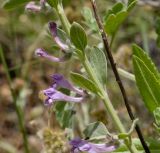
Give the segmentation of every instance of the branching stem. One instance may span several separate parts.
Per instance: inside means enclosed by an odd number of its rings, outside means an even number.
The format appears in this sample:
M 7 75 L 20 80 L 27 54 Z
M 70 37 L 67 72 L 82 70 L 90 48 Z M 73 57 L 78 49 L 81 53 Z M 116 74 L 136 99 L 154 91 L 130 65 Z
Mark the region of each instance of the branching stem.
M 121 80 L 118 72 L 116 66 L 116 64 L 113 58 L 109 45 L 107 37 L 101 20 L 97 13 L 97 7 L 95 1 L 96 0 L 90 0 L 91 2 L 94 14 L 96 20 L 101 34 L 104 45 L 105 50 L 109 60 L 114 74 L 117 82 L 121 91 L 125 104 L 126 107 L 131 120 L 134 121 L 135 118 L 133 114 L 130 106 L 128 100 L 124 87 Z M 146 153 L 150 153 L 150 151 L 144 139 L 141 131 L 139 126 L 138 125 L 137 123 L 135 127 L 135 128 L 139 138 Z

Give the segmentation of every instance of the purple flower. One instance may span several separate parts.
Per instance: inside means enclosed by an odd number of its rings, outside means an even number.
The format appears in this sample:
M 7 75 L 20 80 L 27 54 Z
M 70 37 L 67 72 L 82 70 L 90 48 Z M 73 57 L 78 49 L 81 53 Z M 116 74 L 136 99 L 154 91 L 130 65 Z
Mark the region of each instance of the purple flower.
M 85 96 L 85 95 L 84 91 L 79 89 L 72 85 L 69 81 L 65 79 L 63 75 L 59 74 L 55 74 L 51 76 L 54 81 L 54 82 L 55 87 L 60 87 L 68 89 L 73 91 L 80 95 Z
M 48 106 L 49 106 L 56 101 L 65 101 L 77 103 L 82 102 L 83 98 L 84 97 L 74 97 L 66 95 L 52 87 L 51 87 L 47 89 L 42 91 L 43 93 L 47 98 L 45 100 L 44 104 Z
M 49 22 L 49 28 L 52 35 L 55 41 L 60 48 L 64 51 L 65 51 L 69 49 L 68 45 L 64 44 L 60 39 L 58 36 L 57 31 L 57 24 L 53 22 Z
M 44 49 L 40 48 L 38 48 L 37 50 L 36 48 L 35 55 L 39 57 L 45 58 L 53 62 L 63 62 L 70 57 L 66 54 L 62 57 L 60 58 L 53 56 L 49 55 Z
M 82 140 L 78 138 L 75 139 L 70 141 L 70 145 L 72 146 L 71 151 L 71 153 L 77 153 L 81 152 L 85 151 L 83 152 L 94 153 L 102 153 L 111 152 L 115 150 L 117 148 L 114 146 L 109 146 L 106 144 L 105 143 L 101 144 L 92 143 L 85 140 Z
M 41 96 L 44 101 L 44 104 L 48 106 L 49 106 L 56 101 L 64 101 L 77 103 L 82 102 L 85 96 L 85 95 L 82 90 L 78 89 L 75 87 L 61 75 L 59 74 L 54 74 L 56 75 L 52 75 L 52 77 L 54 80 L 54 84 L 52 84 L 52 86 L 47 89 L 41 91 L 40 94 L 40 98 Z M 80 95 L 82 96 L 76 97 L 67 95 L 59 91 L 58 92 L 58 87 L 61 87 L 66 88 L 70 90 L 72 90 L 79 94 Z
M 40 12 L 45 5 L 46 1 L 47 0 L 40 0 L 39 5 L 37 4 L 33 1 L 29 2 L 25 7 L 26 10 L 34 12 Z
M 41 6 L 37 5 L 36 5 L 34 1 L 32 1 L 28 3 L 25 7 L 26 10 L 35 12 L 39 12 L 41 10 Z

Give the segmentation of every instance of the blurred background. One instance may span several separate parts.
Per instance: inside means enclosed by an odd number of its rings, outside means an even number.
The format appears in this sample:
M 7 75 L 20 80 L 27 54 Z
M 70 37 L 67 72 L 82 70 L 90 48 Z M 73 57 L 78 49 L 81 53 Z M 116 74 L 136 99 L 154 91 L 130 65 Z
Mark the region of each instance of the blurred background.
M 0 12 L 0 49 L 4 56 L 0 61 L 0 153 L 18 153 L 23 152 L 23 142 L 21 133 L 19 129 L 15 106 L 13 102 L 13 97 L 11 93 L 10 86 L 14 91 L 14 93 L 24 111 L 24 119 L 25 127 L 28 137 L 29 145 L 32 153 L 38 153 L 43 150 L 43 145 L 49 142 L 44 138 L 51 134 L 54 136 L 56 131 L 64 133 L 57 121 L 54 113 L 52 113 L 52 118 L 49 117 L 48 108 L 43 106 L 43 101 L 40 100 L 38 96 L 39 91 L 48 87 L 51 84 L 50 75 L 54 73 L 60 73 L 68 77 L 70 70 L 79 72 L 81 66 L 80 62 L 76 60 L 66 62 L 65 64 L 54 63 L 44 60 L 35 58 L 34 53 L 36 48 L 42 47 L 49 51 L 52 54 L 59 56 L 59 51 L 56 46 L 49 33 L 47 23 L 50 21 L 54 21 L 60 23 L 54 10 L 50 8 L 38 13 L 27 12 L 24 4 L 12 9 L 7 10 L 1 7 Z M 114 57 L 117 63 L 117 66 L 127 71 L 132 73 L 132 67 L 131 54 L 132 56 L 131 44 L 135 43 L 141 46 L 151 57 L 159 69 L 160 65 L 160 40 L 158 30 L 160 27 L 160 0 L 140 0 L 119 29 L 113 43 L 112 49 Z M 143 132 L 146 137 L 154 134 L 153 125 L 152 126 L 153 120 L 144 106 L 135 84 L 134 82 L 122 77 L 127 93 L 131 105 L 133 110 L 143 123 L 141 126 Z M 90 45 L 97 45 L 101 46 L 101 40 L 96 36 L 95 32 L 91 31 L 90 27 L 86 26 L 85 18 L 84 7 L 91 7 L 89 0 L 64 0 L 65 13 L 71 23 L 74 21 L 78 22 L 86 28 Z M 107 86 L 109 95 L 121 118 L 126 127 L 130 127 L 129 119 L 118 87 L 113 76 L 110 66 L 108 66 L 108 82 Z M 90 121 L 94 121 L 98 120 L 107 125 L 110 129 L 114 129 L 109 117 L 105 111 L 104 107 L 98 103 L 96 103 L 89 109 L 91 110 L 88 114 Z M 108 10 L 110 8 L 118 1 L 112 0 L 102 0 L 97 1 L 98 9 L 101 16 L 103 18 Z M 41 132 L 47 127 L 49 118 L 50 118 L 51 129 L 55 129 L 52 132 L 48 130 L 45 135 Z M 9 84 L 6 71 L 8 71 L 11 81 Z M 94 97 L 88 100 L 91 101 L 99 101 Z M 4 4 L 4 0 L 0 0 L 0 4 Z M 6 62 L 8 69 L 4 66 L 4 61 Z M 79 133 L 77 128 L 77 133 Z

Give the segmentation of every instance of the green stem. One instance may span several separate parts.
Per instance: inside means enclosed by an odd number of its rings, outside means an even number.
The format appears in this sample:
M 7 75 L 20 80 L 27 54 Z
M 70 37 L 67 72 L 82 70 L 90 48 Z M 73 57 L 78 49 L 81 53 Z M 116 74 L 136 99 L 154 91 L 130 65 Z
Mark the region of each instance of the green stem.
M 105 105 L 108 111 L 111 116 L 119 131 L 119 132 L 124 133 L 126 132 L 123 125 L 120 120 L 119 117 L 118 117 L 116 112 L 112 105 L 108 96 L 107 92 L 103 90 L 103 88 L 99 81 L 98 81 L 96 76 L 95 75 L 95 74 L 92 69 L 88 60 L 86 56 L 84 63 L 83 61 L 83 63 L 84 67 L 91 78 L 93 82 L 95 82 L 98 87 L 98 90 L 99 88 L 101 94 L 104 101 L 104 105 Z
M 97 86 L 100 92 L 105 106 L 112 118 L 114 123 L 121 134 L 122 133 L 126 133 L 126 131 L 123 125 L 118 116 L 116 111 L 113 106 L 109 98 L 107 93 L 103 88 L 99 81 L 95 75 L 95 73 L 94 73 L 92 68 L 87 58 L 88 57 L 86 57 L 83 63 L 83 65 L 91 79 Z M 130 141 L 127 139 L 125 141 L 126 146 L 127 146 L 131 153 L 136 153 L 138 152 L 136 148 L 133 144 L 129 144 L 128 142 Z
M 120 75 L 126 78 L 135 82 L 135 76 L 132 74 L 124 70 L 124 69 L 119 68 L 117 69 Z
M 70 36 L 70 28 L 71 26 L 64 12 L 64 10 L 62 4 L 58 4 L 57 8 L 57 12 L 60 19 L 63 27 L 68 36 Z
M 118 129 L 120 133 L 126 133 L 126 131 L 123 125 L 118 116 L 116 111 L 113 106 L 110 100 L 106 91 L 104 91 L 102 86 L 95 75 L 95 73 L 94 73 L 92 68 L 86 56 L 85 59 L 82 64 L 83 64 L 84 67 L 90 77 L 95 84 L 96 82 L 96 84 L 99 89 L 99 91 L 103 100 L 105 106 L 112 118 L 114 122 L 114 123 Z M 69 22 L 64 13 L 63 7 L 60 5 L 58 5 L 57 9 L 59 16 L 60 19 L 63 27 L 65 31 L 68 35 L 70 35 L 69 28 L 70 30 L 70 26 Z M 127 139 L 125 139 L 125 143 L 128 148 L 129 149 L 131 153 L 138 153 L 137 149 L 136 148 L 133 144 L 129 144 L 129 140 Z
M 147 27 L 148 29 L 147 24 L 145 21 L 140 20 L 140 25 L 139 23 L 140 26 L 142 39 L 143 43 L 143 47 L 145 51 L 149 54 L 149 46 L 148 43 L 149 45 L 148 36 L 147 30 L 148 31 Z
M 26 131 L 24 125 L 23 111 L 21 110 L 20 106 L 17 105 L 17 97 L 13 89 L 12 88 L 11 83 L 12 85 L 12 81 L 9 73 L 7 64 L 5 60 L 4 54 L 2 49 L 0 46 L 0 55 L 2 62 L 3 65 L 6 73 L 7 79 L 11 93 L 13 100 L 16 111 L 16 112 L 18 119 L 20 129 L 23 136 L 24 145 L 25 151 L 25 153 L 29 153 L 29 150 L 27 136 Z
M 112 48 L 113 42 L 115 38 L 116 34 L 116 33 L 115 31 L 111 38 L 110 44 L 110 48 Z

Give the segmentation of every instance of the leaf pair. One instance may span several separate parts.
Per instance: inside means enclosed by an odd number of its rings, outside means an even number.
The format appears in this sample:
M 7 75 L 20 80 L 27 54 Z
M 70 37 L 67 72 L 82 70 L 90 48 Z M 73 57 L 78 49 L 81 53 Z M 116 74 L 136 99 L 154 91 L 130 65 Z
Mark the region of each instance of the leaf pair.
M 105 56 L 103 52 L 103 51 L 96 47 L 93 47 L 91 51 L 89 56 L 90 60 L 90 64 L 94 74 L 99 81 L 103 87 L 105 86 L 107 81 L 106 77 L 107 73 L 107 64 Z M 71 40 L 74 45 L 79 52 L 80 52 L 85 56 L 86 56 L 85 49 L 87 45 L 87 37 L 85 32 L 83 28 L 77 23 L 73 23 L 70 30 L 70 34 Z M 71 77 L 73 81 L 74 82 L 79 86 L 88 90 L 94 93 L 97 93 L 98 91 L 98 90 L 95 84 L 90 80 L 86 78 L 79 74 L 73 73 L 71 73 Z
M 104 24 L 106 33 L 112 36 L 114 35 L 120 26 L 126 18 L 131 10 L 135 5 L 136 4 L 136 0 L 132 0 L 134 1 L 130 1 L 127 6 L 124 6 L 124 4 L 120 2 L 116 3 L 107 13 L 104 19 Z
M 94 74 L 95 74 L 96 79 L 98 79 L 98 80 L 102 86 L 103 87 L 105 88 L 107 81 L 107 62 L 104 54 L 103 51 L 96 47 L 94 47 L 90 53 L 90 61 L 89 65 L 90 64 Z M 81 75 L 76 73 L 71 73 L 71 77 L 72 81 L 80 87 L 85 88 L 87 90 L 88 90 L 93 93 L 98 94 L 99 90 L 95 84 L 96 83 L 94 83 L 89 79 L 88 79 Z

